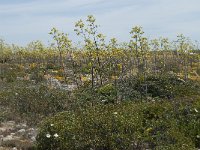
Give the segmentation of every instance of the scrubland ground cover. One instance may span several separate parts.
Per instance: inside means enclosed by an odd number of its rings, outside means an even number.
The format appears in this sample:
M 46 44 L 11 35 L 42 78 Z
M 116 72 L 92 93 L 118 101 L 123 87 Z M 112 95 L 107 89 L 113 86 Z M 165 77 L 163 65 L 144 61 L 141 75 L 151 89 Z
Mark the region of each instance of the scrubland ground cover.
M 77 35 L 83 38 L 82 47 L 73 45 L 67 34 L 61 32 L 54 28 L 50 32 L 55 43 L 47 47 L 43 45 L 39 40 L 31 43 L 25 47 L 21 47 L 13 45 L 8 45 L 2 40 L 0 44 L 0 122 L 12 120 L 19 122 L 26 122 L 29 126 L 33 126 L 40 129 L 36 138 L 35 146 L 31 149 L 52 150 L 66 150 L 70 149 L 75 150 L 105 150 L 154 149 L 191 150 L 200 148 L 200 51 L 191 41 L 182 35 L 177 36 L 176 42 L 171 42 L 166 38 L 162 38 L 150 40 L 145 37 L 142 28 L 137 26 L 132 28 L 130 42 L 120 43 L 114 38 L 107 43 L 104 35 L 98 32 L 98 27 L 93 16 L 88 16 L 86 21 L 79 20 L 75 25 L 75 31 Z

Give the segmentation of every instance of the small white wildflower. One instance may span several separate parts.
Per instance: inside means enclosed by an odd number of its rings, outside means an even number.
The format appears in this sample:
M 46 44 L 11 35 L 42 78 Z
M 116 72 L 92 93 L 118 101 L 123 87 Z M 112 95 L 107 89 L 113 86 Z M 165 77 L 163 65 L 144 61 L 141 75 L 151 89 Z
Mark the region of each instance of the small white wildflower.
M 50 134 L 46 134 L 46 137 L 49 138 L 52 136 Z
M 102 100 L 103 103 L 107 101 L 108 100 Z
M 51 127 L 55 125 L 54 124 L 50 124 Z
M 15 93 L 16 97 L 18 94 L 19 93 Z
M 56 138 L 59 136 L 56 132 L 53 136 Z
M 196 108 L 194 109 L 197 114 L 198 112 L 198 110 Z
M 200 138 L 200 135 L 195 136 L 198 138 Z
M 115 112 L 112 114 L 116 115 L 119 113 Z

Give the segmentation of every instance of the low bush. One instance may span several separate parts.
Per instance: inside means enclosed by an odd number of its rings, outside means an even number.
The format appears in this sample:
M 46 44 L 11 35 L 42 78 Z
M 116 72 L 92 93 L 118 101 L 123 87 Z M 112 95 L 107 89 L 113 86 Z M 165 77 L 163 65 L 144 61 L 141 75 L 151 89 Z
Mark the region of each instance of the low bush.
M 175 75 L 165 74 L 164 76 L 163 74 L 157 75 L 151 75 L 151 74 L 146 76 L 146 78 L 142 77 L 144 76 L 139 77 L 135 76 L 130 76 L 122 79 L 118 81 L 118 91 L 122 96 L 125 100 L 132 100 L 138 97 L 144 97 L 149 96 L 153 97 L 166 98 L 170 99 L 178 96 L 182 96 L 191 95 L 197 93 L 200 89 L 200 84 L 196 83 L 193 81 L 187 80 L 189 81 L 183 81 L 185 80 L 181 79 Z
M 15 87 L 17 86 L 11 87 L 7 87 L 11 89 L 8 90 L 6 87 L 4 90 L 0 90 L 0 106 L 4 107 L 5 108 L 9 108 L 12 113 L 16 116 L 17 115 L 21 117 L 22 119 L 28 121 L 31 125 L 36 124 L 43 118 L 47 116 L 53 115 L 59 112 L 67 110 L 71 108 L 73 103 L 70 99 L 70 94 L 69 92 L 56 89 L 49 89 L 47 86 L 43 85 L 28 85 L 30 86 Z
M 53 117 L 49 118 L 42 123 L 37 138 L 37 146 L 39 150 L 63 149 L 76 150 L 88 149 L 99 150 L 111 150 L 134 149 L 140 150 L 141 149 L 184 149 L 191 150 L 195 149 L 195 146 L 199 148 L 198 142 L 199 132 L 199 120 L 194 116 L 175 112 L 175 106 L 178 111 L 186 104 L 181 104 L 177 107 L 171 102 L 155 102 L 137 103 L 129 102 L 127 103 L 123 103 L 116 105 L 98 105 L 77 111 L 73 113 L 69 111 L 60 113 Z M 182 119 L 190 116 L 191 124 L 184 123 Z M 196 126 L 196 128 L 192 128 L 192 124 Z
M 82 106 L 87 104 L 92 105 L 99 103 L 103 103 L 105 104 L 112 103 L 116 103 L 122 101 L 139 101 L 144 100 L 149 98 L 152 99 L 173 99 L 176 97 L 192 96 L 200 94 L 200 85 L 198 82 L 190 81 L 192 80 L 185 81 L 174 75 L 170 75 L 166 74 L 167 75 L 148 75 L 145 80 L 144 77 L 135 76 L 131 76 L 127 77 L 117 80 L 116 84 L 112 83 L 108 83 L 99 87 L 95 87 L 93 88 L 89 85 L 84 86 L 74 91 L 74 95 L 75 101 L 81 105 Z

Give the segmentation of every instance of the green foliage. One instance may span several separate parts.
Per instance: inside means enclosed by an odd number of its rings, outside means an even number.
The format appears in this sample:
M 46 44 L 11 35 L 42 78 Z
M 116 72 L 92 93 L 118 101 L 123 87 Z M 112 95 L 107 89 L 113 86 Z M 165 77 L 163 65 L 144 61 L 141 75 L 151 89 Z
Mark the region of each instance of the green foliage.
M 41 82 L 45 80 L 44 77 L 44 71 L 40 71 L 38 68 L 38 70 L 36 69 L 31 73 L 30 80 L 33 80 L 37 83 Z
M 74 94 L 73 98 L 76 103 L 77 106 L 81 107 L 81 108 L 86 106 L 89 105 L 93 105 L 93 104 L 95 105 L 99 103 L 101 103 L 100 96 L 97 89 L 96 88 L 92 88 L 89 86 L 87 85 L 89 84 L 85 84 L 85 86 L 81 88 L 76 90 L 73 92 Z M 76 109 L 78 108 L 74 108 Z
M 188 125 L 182 122 L 181 118 L 188 117 L 183 114 L 176 114 L 174 103 L 166 102 L 160 102 L 136 103 L 138 104 L 132 103 L 124 103 L 117 105 L 99 105 L 80 110 L 74 113 L 70 112 L 64 112 L 60 113 L 55 116 L 48 119 L 41 124 L 39 133 L 37 139 L 38 150 L 63 149 L 75 150 L 88 149 L 94 149 L 98 150 L 105 149 L 109 150 L 134 149 L 194 149 L 196 142 L 193 135 L 193 132 L 196 136 L 198 128 L 195 129 L 192 128 Z M 195 116 L 190 116 L 194 124 L 198 127 L 199 123 Z
M 11 70 L 5 74 L 6 81 L 9 82 L 14 82 L 16 80 L 17 76 L 15 72 Z
M 5 108 L 1 106 L 0 109 L 1 109 L 0 114 L 0 122 L 6 121 L 12 118 L 11 115 L 12 117 L 12 115 L 9 109 Z M 0 94 L 0 96 L 1 96 L 1 95 Z
M 192 103 L 194 104 L 189 104 L 193 102 L 183 102 L 183 104 L 179 105 L 177 110 L 176 110 L 177 112 L 175 117 L 177 118 L 177 125 L 182 132 L 187 136 L 191 138 L 195 145 L 195 146 L 199 148 L 200 146 L 200 106 L 199 99 L 196 101 Z
M 160 97 L 162 98 L 167 97 L 171 97 L 175 96 L 174 90 L 175 86 L 183 85 L 184 83 L 184 81 L 183 81 L 177 77 L 172 75 L 169 76 L 165 75 L 157 76 L 149 75 L 151 76 L 147 76 L 146 81 L 139 81 L 142 82 L 138 85 L 135 85 L 142 91 L 141 83 L 142 84 L 147 84 L 147 93 L 151 94 L 153 98 L 154 97 Z
M 118 83 L 117 86 L 119 95 L 121 95 L 123 101 L 124 100 L 132 100 L 139 99 L 141 96 L 140 91 L 137 89 L 136 84 L 137 84 L 139 79 L 135 76 L 128 76 L 130 77 L 123 78 L 119 80 L 118 79 Z
M 86 84 L 85 86 L 81 87 L 81 88 L 74 91 L 74 98 L 78 105 L 85 107 L 87 105 L 95 105 L 100 103 L 105 104 L 111 103 L 115 103 L 117 99 L 117 91 L 116 87 L 112 84 L 106 84 L 102 86 L 93 88 L 89 86 Z
M 104 101 L 106 103 L 114 103 L 114 100 L 117 94 L 117 91 L 115 87 L 113 87 L 115 86 L 111 84 L 107 84 L 103 86 L 98 89 L 98 93 L 102 96 L 100 96 L 101 101 Z
M 0 92 L 1 99 L 0 101 L 0 105 L 5 107 L 3 108 L 10 108 L 12 113 L 17 115 L 21 117 L 22 119 L 26 120 L 31 124 L 37 124 L 41 119 L 46 117 L 47 116 L 55 114 L 62 111 L 70 109 L 72 103 L 69 98 L 69 93 L 65 91 L 53 89 L 50 89 L 44 85 L 36 86 L 30 85 L 32 86 L 26 87 L 17 87 L 11 88 L 12 90 L 7 91 L 6 89 L 1 91 Z
M 47 71 L 49 69 L 54 69 L 55 65 L 52 63 L 48 63 L 46 67 Z
M 19 75 L 23 74 L 23 72 L 18 65 L 12 64 L 4 64 L 6 65 L 1 65 L 0 68 L 0 76 L 2 79 L 6 79 L 7 82 L 14 82 L 16 80 L 17 76 L 21 76 Z
M 197 84 L 193 81 L 187 81 L 187 82 L 182 79 L 181 79 L 175 75 L 166 74 L 164 75 L 156 75 L 150 74 L 144 79 L 143 75 L 139 77 L 137 76 L 132 76 L 119 80 L 118 87 L 119 93 L 121 93 L 125 100 L 132 100 L 139 97 L 140 95 L 143 96 L 147 96 L 163 98 L 168 98 L 170 99 L 176 96 L 192 95 L 193 94 L 197 92 L 200 88 L 199 84 Z
M 74 91 L 74 98 L 77 103 L 81 106 L 90 105 L 94 105 L 100 103 L 108 104 L 109 103 L 116 103 L 122 101 L 141 101 L 147 99 L 154 99 L 154 100 L 158 99 L 162 100 L 163 99 L 173 99 L 178 97 L 193 96 L 197 94 L 199 94 L 200 89 L 200 85 L 198 82 L 190 81 L 185 81 L 174 75 L 167 74 L 165 75 L 148 75 L 144 81 L 144 76 L 130 76 L 125 78 L 119 79 L 117 81 L 116 85 L 111 83 L 103 85 L 103 86 L 92 88 L 86 84 L 86 85 Z
M 133 27 L 130 33 L 131 37 L 130 43 L 124 43 L 120 45 L 115 38 L 112 38 L 109 43 L 105 43 L 105 36 L 98 32 L 95 16 L 89 15 L 85 21 L 79 20 L 75 25 L 75 33 L 83 38 L 83 43 L 75 47 L 67 34 L 54 28 L 49 33 L 52 37 L 55 43 L 50 46 L 46 47 L 39 41 L 32 42 L 25 47 L 14 46 L 16 45 L 9 46 L 0 39 L 0 121 L 11 120 L 18 118 L 31 124 L 36 124 L 45 118 L 57 114 L 57 115 L 48 119 L 41 125 L 40 132 L 38 136 L 38 149 L 42 149 L 46 150 L 51 149 L 81 149 L 105 150 L 138 149 L 194 149 L 194 147 L 200 148 L 200 128 L 199 117 L 200 105 L 199 101 L 194 101 L 194 98 L 198 98 L 200 94 L 200 85 L 198 81 L 200 72 L 199 67 L 199 51 L 184 35 L 178 35 L 176 43 L 170 43 L 167 38 L 161 38 L 150 42 L 144 35 L 143 29 L 139 26 Z M 59 89 L 50 89 L 47 82 L 42 81 L 57 78 L 63 84 L 62 87 L 69 87 L 62 82 L 70 84 L 77 85 L 77 89 L 70 92 Z
M 37 116 L 38 118 L 43 117 L 53 114 L 54 114 L 61 111 L 66 110 L 68 101 L 68 96 L 69 98 L 68 93 L 57 90 L 52 90 L 44 86 L 40 86 L 39 88 L 35 87 L 37 88 L 22 88 L 16 91 L 18 93 L 16 93 L 14 98 L 13 105 L 17 105 L 16 112 L 18 112 L 21 114 L 30 115 L 34 115 L 29 117 L 33 118 Z M 30 94 L 31 92 L 31 96 Z

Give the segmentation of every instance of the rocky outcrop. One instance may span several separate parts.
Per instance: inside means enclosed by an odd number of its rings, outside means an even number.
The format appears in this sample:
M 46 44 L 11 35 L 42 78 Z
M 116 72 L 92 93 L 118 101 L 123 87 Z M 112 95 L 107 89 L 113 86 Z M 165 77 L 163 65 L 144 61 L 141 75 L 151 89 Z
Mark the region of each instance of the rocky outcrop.
M 34 145 L 36 140 L 37 133 L 37 129 L 35 128 L 31 128 L 26 125 L 26 123 L 20 123 L 18 124 L 13 121 L 8 121 L 0 124 L 0 150 L 8 150 L 12 149 L 13 150 L 32 150 L 34 149 Z

